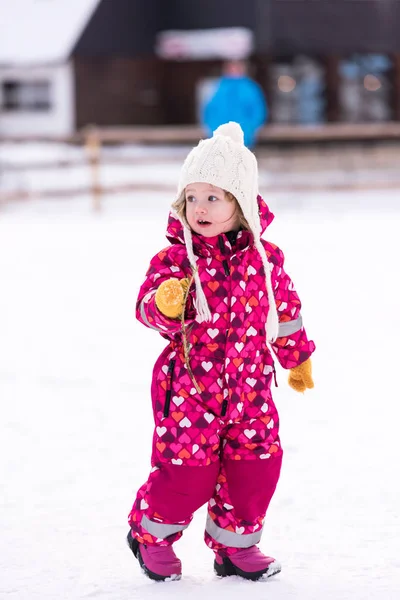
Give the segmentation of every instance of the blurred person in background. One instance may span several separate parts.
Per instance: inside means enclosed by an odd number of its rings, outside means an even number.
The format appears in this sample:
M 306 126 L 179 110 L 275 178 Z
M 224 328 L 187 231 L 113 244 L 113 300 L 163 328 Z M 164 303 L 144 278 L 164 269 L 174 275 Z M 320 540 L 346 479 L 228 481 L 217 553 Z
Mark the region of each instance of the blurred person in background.
M 212 135 L 213 131 L 222 124 L 231 121 L 239 123 L 244 133 L 245 145 L 251 148 L 255 144 L 258 129 L 268 120 L 268 110 L 266 100 L 260 86 L 247 75 L 247 67 L 245 62 L 241 60 L 231 60 L 224 64 L 222 76 L 219 80 L 210 98 L 205 103 L 202 110 L 201 119 L 202 124 L 206 131 L 208 136 Z

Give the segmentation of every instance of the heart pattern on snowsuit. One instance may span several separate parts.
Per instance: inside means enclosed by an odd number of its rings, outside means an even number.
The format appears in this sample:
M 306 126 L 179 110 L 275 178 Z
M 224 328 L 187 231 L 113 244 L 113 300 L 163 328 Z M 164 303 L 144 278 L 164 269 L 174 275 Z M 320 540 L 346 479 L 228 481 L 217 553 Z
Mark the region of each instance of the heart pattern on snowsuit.
M 139 541 L 154 544 L 170 544 L 180 537 L 181 531 L 163 538 L 151 534 L 142 525 L 143 515 L 156 523 L 188 525 L 195 509 L 208 500 L 208 516 L 218 528 L 244 535 L 261 531 L 265 514 L 279 477 L 282 451 L 279 435 L 279 416 L 272 397 L 271 386 L 275 374 L 274 363 L 270 349 L 266 342 L 266 320 L 269 308 L 262 262 L 250 232 L 241 230 L 233 244 L 225 233 L 210 239 L 193 233 L 193 247 L 198 260 L 198 272 L 212 315 L 212 322 L 202 323 L 197 322 L 193 303 L 194 289 L 190 290 L 190 300 L 186 308 L 185 321 L 190 347 L 190 366 L 201 391 L 197 391 L 190 376 L 184 356 L 180 321 L 167 318 L 158 310 L 154 299 L 155 291 L 161 282 L 171 277 L 182 278 L 191 277 L 191 268 L 184 243 L 182 224 L 170 214 L 167 236 L 171 244 L 153 258 L 138 296 L 136 317 L 146 326 L 154 329 L 169 341 L 154 365 L 151 393 L 155 424 L 151 462 L 153 467 L 148 480 L 140 489 L 129 516 L 132 531 Z M 291 280 L 284 270 L 283 252 L 272 243 L 262 240 L 269 260 L 273 265 L 271 276 L 280 323 L 295 321 L 300 316 L 301 304 Z M 305 361 L 316 348 L 302 326 L 298 331 L 277 339 L 272 348 L 282 367 L 289 369 Z M 260 195 L 258 201 L 264 230 L 274 217 Z M 215 550 L 225 547 L 206 532 L 206 543 Z M 186 495 L 188 508 L 180 507 L 178 489 Z

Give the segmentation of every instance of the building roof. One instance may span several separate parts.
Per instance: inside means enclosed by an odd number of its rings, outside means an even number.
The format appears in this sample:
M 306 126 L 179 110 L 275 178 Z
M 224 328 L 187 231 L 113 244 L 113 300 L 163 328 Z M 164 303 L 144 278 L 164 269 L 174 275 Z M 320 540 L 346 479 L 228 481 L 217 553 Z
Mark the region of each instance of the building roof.
M 67 60 L 77 40 L 99 4 L 100 0 L 12 0 L 0 11 L 0 64 L 14 65 L 47 64 L 61 63 Z

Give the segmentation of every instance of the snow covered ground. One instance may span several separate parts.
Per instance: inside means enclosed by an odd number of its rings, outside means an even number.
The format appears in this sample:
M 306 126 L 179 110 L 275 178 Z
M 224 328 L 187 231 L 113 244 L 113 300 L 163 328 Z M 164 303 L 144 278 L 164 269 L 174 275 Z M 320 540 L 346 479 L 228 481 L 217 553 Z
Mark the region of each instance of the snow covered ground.
M 281 415 L 281 436 L 285 451 L 283 474 L 269 511 L 261 548 L 282 561 L 283 573 L 265 584 L 230 578 L 218 581 L 212 570 L 213 556 L 203 543 L 204 506 L 175 549 L 183 561 L 184 575 L 180 582 L 157 584 L 145 579 L 126 545 L 127 516 L 136 491 L 148 475 L 152 425 L 149 392 L 151 368 L 165 341 L 134 321 L 134 303 L 150 257 L 165 244 L 164 231 L 170 196 L 157 194 L 106 197 L 101 214 L 91 213 L 89 197 L 8 204 L 0 207 L 0 574 L 1 600 L 119 600 L 228 598 L 238 600 L 251 595 L 252 600 L 395 600 L 400 590 L 400 527 L 399 438 L 398 341 L 400 336 L 398 275 L 400 208 L 398 191 L 355 193 L 281 194 L 266 198 L 277 216 L 267 236 L 285 250 L 287 268 L 302 298 L 306 328 L 318 347 L 313 359 L 316 388 L 302 396 L 287 388 L 286 375 L 280 368 L 275 398 Z

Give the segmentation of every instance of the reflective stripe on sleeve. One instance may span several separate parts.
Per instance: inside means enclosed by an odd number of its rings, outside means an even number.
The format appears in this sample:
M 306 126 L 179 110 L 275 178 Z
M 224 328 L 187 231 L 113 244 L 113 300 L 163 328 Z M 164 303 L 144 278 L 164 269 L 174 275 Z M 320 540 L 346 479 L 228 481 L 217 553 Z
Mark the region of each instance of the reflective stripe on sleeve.
M 155 291 L 151 291 L 146 294 L 143 298 L 140 304 L 140 314 L 143 320 L 148 327 L 156 331 L 161 333 L 165 333 L 166 329 L 167 328 L 160 328 L 155 326 L 149 322 L 145 313 L 144 304 L 150 300 L 155 294 Z
M 144 514 L 141 520 L 141 526 L 149 533 L 157 538 L 164 539 L 169 536 L 178 532 L 182 531 L 188 527 L 188 525 L 172 524 L 166 524 L 152 521 Z
M 300 314 L 297 319 L 285 322 L 279 323 L 278 337 L 286 337 L 300 330 L 303 326 L 302 318 Z
M 206 531 L 214 540 L 223 544 L 228 547 L 241 548 L 247 548 L 258 543 L 260 541 L 262 533 L 262 528 L 258 531 L 251 534 L 240 534 L 220 528 L 216 524 L 208 514 L 206 525 Z

